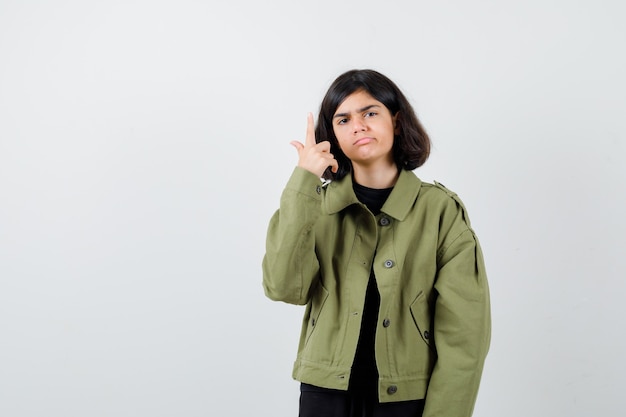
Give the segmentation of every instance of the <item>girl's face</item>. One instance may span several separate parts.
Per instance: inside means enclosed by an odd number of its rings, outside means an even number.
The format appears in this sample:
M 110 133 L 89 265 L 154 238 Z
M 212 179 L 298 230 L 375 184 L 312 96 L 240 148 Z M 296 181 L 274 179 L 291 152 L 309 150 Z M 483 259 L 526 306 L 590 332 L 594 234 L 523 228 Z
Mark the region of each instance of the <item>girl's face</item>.
M 353 165 L 364 167 L 387 166 L 394 164 L 392 152 L 394 137 L 397 132 L 397 115 L 392 115 L 382 102 L 378 101 L 365 91 L 361 90 L 350 94 L 338 107 L 333 117 L 332 123 L 334 132 L 340 147 L 346 156 L 352 161 Z

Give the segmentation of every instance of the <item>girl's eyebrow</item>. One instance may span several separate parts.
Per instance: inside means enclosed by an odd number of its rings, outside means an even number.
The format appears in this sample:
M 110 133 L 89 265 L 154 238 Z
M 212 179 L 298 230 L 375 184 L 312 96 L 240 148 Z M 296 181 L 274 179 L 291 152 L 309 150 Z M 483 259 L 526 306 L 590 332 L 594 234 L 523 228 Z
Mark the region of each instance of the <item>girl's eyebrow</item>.
M 357 113 L 360 113 L 368 110 L 373 108 L 377 108 L 381 106 L 374 104 L 371 105 L 369 105 L 357 110 Z M 333 117 L 333 119 L 337 118 L 341 118 L 345 117 L 349 115 L 349 113 L 336 113 Z

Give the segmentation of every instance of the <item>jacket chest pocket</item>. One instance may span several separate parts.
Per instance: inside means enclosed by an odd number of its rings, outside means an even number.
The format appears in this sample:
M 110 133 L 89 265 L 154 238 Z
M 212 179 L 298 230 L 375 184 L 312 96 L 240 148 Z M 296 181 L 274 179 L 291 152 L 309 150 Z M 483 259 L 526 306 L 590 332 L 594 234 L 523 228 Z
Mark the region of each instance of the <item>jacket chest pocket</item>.
M 434 334 L 432 330 L 432 322 L 431 315 L 427 299 L 424 292 L 420 292 L 410 306 L 411 315 L 418 331 L 423 341 L 435 352 L 435 347 Z

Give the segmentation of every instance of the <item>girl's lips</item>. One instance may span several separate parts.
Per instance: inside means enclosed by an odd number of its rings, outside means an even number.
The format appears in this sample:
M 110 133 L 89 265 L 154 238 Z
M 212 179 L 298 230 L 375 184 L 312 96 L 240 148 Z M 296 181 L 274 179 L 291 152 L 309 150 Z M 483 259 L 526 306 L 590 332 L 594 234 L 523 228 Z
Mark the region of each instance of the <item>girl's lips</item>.
M 372 142 L 374 139 L 370 137 L 365 137 L 357 140 L 352 144 L 356 146 L 357 146 L 366 144 Z

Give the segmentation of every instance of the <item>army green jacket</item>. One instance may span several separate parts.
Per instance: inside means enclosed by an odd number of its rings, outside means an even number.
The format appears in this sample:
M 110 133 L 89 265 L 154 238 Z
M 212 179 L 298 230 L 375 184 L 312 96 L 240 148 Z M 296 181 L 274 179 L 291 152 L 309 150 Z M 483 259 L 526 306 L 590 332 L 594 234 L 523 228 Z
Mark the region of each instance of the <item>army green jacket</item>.
M 490 311 L 488 287 L 482 253 L 462 202 L 456 195 L 439 184 L 422 183 L 411 171 L 403 170 L 379 215 L 375 216 L 354 196 L 350 175 L 324 186 L 315 175 L 296 167 L 281 197 L 280 208 L 270 220 L 263 263 L 263 287 L 269 299 L 306 306 L 293 376 L 296 380 L 322 387 L 347 390 L 359 335 L 367 283 L 373 268 L 380 294 L 379 317 L 375 343 L 376 362 L 379 374 L 379 401 L 386 402 L 425 399 L 424 417 L 471 416 L 490 339 Z

